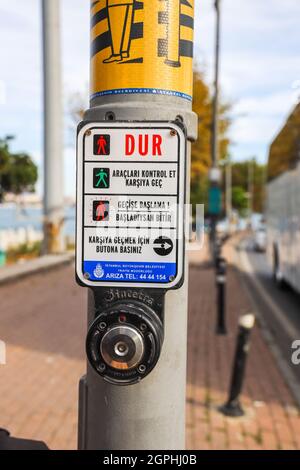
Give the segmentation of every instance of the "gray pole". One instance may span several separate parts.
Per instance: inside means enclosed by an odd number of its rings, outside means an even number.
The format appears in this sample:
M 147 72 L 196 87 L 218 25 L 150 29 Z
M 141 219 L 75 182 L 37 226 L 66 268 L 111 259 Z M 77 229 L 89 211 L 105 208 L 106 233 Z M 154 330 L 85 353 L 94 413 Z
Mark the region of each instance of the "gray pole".
M 43 38 L 44 87 L 44 253 L 58 253 L 64 250 L 63 242 L 64 198 L 63 163 L 63 120 L 61 64 L 60 27 L 59 0 L 42 0 Z
M 80 383 L 79 428 L 79 449 L 133 450 L 138 449 L 185 449 L 185 415 L 186 369 L 188 273 L 186 263 L 185 284 L 180 289 L 166 293 L 165 318 L 165 338 L 160 359 L 154 370 L 139 384 L 121 387 L 107 383 L 88 365 L 87 374 Z M 186 124 L 188 132 L 188 167 L 190 166 L 191 142 L 197 135 L 197 118 L 192 111 L 190 101 L 168 94 L 147 94 L 136 93 L 112 95 L 92 98 L 91 107 L 86 113 L 85 119 L 91 121 L 115 120 L 126 121 L 134 120 L 143 121 L 173 121 L 179 118 Z M 154 6 L 156 2 L 144 6 L 148 9 L 145 19 L 151 17 L 157 23 L 158 14 Z M 92 322 L 94 309 L 92 292 L 89 292 L 88 323 Z M 153 31 L 149 31 L 149 40 L 154 55 L 158 52 Z M 152 79 L 158 83 L 162 80 L 160 67 L 152 71 Z M 106 69 L 102 65 L 94 74 L 105 74 Z M 189 61 L 186 72 L 191 75 L 192 61 Z M 188 170 L 187 175 L 187 188 L 189 188 L 190 180 Z M 174 68 L 170 67 L 166 72 L 173 73 Z M 126 65 L 119 65 L 118 71 Z M 143 65 L 139 64 L 142 72 Z
M 248 163 L 248 211 L 249 223 L 250 227 L 252 223 L 253 205 L 253 200 L 254 180 L 254 167 L 255 161 L 253 157 Z
M 214 87 L 214 91 L 212 111 L 212 126 L 211 149 L 211 165 L 212 171 L 218 167 L 219 153 L 219 127 L 218 129 L 219 121 L 219 79 L 220 57 L 220 24 L 221 20 L 220 13 L 220 0 L 215 0 L 216 18 L 216 30 L 215 53 L 215 68 Z M 216 230 L 217 216 L 211 216 L 211 228 L 210 239 L 212 246 L 212 253 L 214 254 L 215 249 L 216 235 Z M 217 183 L 211 180 L 211 187 Z M 219 185 L 220 181 L 216 184 Z
M 96 374 L 89 364 L 86 377 L 81 380 L 80 391 L 79 449 L 134 450 L 167 449 L 185 449 L 186 348 L 187 338 L 187 279 L 185 286 L 179 290 L 167 294 L 165 309 L 165 338 L 161 356 L 155 369 L 139 384 L 121 387 L 109 384 Z M 89 294 L 89 307 L 90 319 L 94 310 L 93 297 Z
M 226 215 L 229 222 L 230 222 L 231 217 L 232 213 L 232 166 L 231 161 L 229 156 L 226 163 Z

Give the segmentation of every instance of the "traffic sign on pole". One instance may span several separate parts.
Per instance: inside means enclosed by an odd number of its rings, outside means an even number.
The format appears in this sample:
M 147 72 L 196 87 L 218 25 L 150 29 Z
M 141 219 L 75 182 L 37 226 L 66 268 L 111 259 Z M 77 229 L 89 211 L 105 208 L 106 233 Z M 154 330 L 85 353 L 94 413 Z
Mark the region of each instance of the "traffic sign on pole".
M 216 216 L 220 215 L 222 208 L 222 196 L 220 187 L 216 185 L 214 185 L 209 188 L 209 195 L 208 210 L 209 214 L 213 216 Z
M 184 126 L 174 123 L 101 123 L 84 123 L 78 133 L 77 212 L 77 277 L 84 286 L 95 287 L 115 286 L 130 287 L 175 288 L 182 282 L 184 267 L 184 224 L 186 137 Z
M 91 100 L 78 133 L 77 212 L 77 278 L 81 284 L 88 287 L 88 329 L 86 348 L 88 361 L 87 374 L 80 380 L 78 441 L 80 449 L 183 449 L 185 444 L 185 415 L 187 312 L 188 283 L 182 277 L 188 266 L 185 259 L 183 205 L 188 195 L 191 142 L 197 137 L 197 116 L 192 112 L 194 0 L 91 0 Z

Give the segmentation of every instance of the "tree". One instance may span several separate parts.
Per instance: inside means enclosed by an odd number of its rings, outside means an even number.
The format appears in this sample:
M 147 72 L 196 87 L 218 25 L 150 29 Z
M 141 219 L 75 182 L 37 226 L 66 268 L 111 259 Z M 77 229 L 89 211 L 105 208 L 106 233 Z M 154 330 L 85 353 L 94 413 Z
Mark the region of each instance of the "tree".
M 6 141 L 0 141 L 0 201 L 2 201 L 5 193 L 13 193 L 17 195 L 27 191 L 32 192 L 34 191 L 38 176 L 38 172 L 37 167 L 32 160 L 31 157 L 25 154 L 14 154 L 10 153 L 8 145 Z
M 233 188 L 239 188 L 239 190 L 243 190 L 244 194 L 247 195 L 249 188 L 249 173 L 250 165 L 252 165 L 253 179 L 253 209 L 255 212 L 262 213 L 264 209 L 265 191 L 266 165 L 258 163 L 255 159 L 252 159 L 240 162 L 236 162 L 232 164 L 232 184 Z M 240 211 L 240 208 L 238 204 L 235 206 L 233 200 L 233 207 Z M 241 192 L 237 190 L 237 196 L 241 194 Z
M 232 189 L 232 204 L 233 208 L 237 210 L 240 214 L 244 213 L 248 206 L 248 200 L 246 191 L 242 187 L 238 186 L 234 186 Z
M 198 138 L 197 142 L 193 144 L 192 149 L 191 184 L 191 204 L 202 203 L 206 204 L 208 196 L 207 194 L 209 185 L 207 176 L 211 165 L 212 118 L 212 98 L 209 86 L 205 83 L 203 75 L 200 71 L 194 71 L 194 91 L 193 110 L 198 116 Z M 229 127 L 231 123 L 228 114 L 230 106 L 221 102 L 219 116 L 219 151 L 220 159 L 224 158 L 228 155 L 229 140 L 227 133 Z
M 74 93 L 74 94 L 70 96 L 68 104 L 70 119 L 71 117 L 71 123 L 77 127 L 78 123 L 84 119 L 84 114 L 85 110 L 87 107 L 85 96 L 79 93 Z
M 9 156 L 10 156 L 8 148 L 7 142 L 3 140 L 0 140 L 0 178 L 1 178 L 3 174 L 7 171 L 9 162 Z
M 271 145 L 270 148 L 268 164 L 268 179 L 269 181 L 281 175 L 282 173 L 287 171 L 294 167 L 299 162 L 300 156 L 300 103 L 293 110 L 286 121 L 283 127 Z

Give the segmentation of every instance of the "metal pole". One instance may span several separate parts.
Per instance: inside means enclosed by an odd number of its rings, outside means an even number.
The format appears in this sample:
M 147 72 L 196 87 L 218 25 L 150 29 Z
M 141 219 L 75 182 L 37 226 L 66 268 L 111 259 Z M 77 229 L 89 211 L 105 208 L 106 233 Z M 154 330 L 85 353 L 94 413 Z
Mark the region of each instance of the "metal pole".
M 166 293 L 165 316 L 165 338 L 161 356 L 155 369 L 143 380 L 138 384 L 122 387 L 106 383 L 88 364 L 87 375 L 80 381 L 79 422 L 79 449 L 131 450 L 138 449 L 185 449 L 185 410 L 188 276 L 187 265 L 184 285 L 180 289 Z M 168 86 L 168 90 L 174 90 L 172 80 L 178 76 L 178 84 L 188 79 L 192 85 L 192 60 L 184 59 L 185 66 L 174 68 L 166 63 L 164 57 L 157 56 L 157 44 L 161 45 L 161 27 L 158 23 L 158 10 L 166 6 L 161 2 L 150 1 L 143 4 L 144 12 L 143 39 L 147 44 L 145 56 L 134 59 L 138 62 L 137 77 L 132 71 L 132 64 L 116 64 L 108 69 L 103 63 L 109 52 L 105 51 L 92 56 L 92 91 L 91 106 L 84 118 L 89 121 L 169 121 L 180 120 L 186 125 L 188 135 L 187 162 L 190 166 L 191 142 L 197 136 L 197 118 L 191 110 L 191 101 L 183 98 L 173 92 L 161 93 L 155 91 Z M 89 291 L 88 324 L 93 320 L 95 309 L 93 292 Z M 133 60 L 138 51 L 133 40 L 129 53 Z M 112 91 L 102 93 L 104 87 L 123 89 L 116 94 Z M 94 37 L 96 30 L 92 30 L 92 49 L 97 46 Z M 193 2 L 189 2 L 190 7 L 191 25 L 193 18 Z M 191 180 L 187 171 L 187 189 Z M 127 91 L 134 84 L 134 93 Z M 97 5 L 91 13 L 96 14 Z M 115 49 L 118 47 L 116 34 Z M 136 22 L 140 14 L 136 12 Z M 187 201 L 189 201 L 189 191 L 187 191 Z M 155 89 L 152 94 L 149 89 Z
M 212 111 L 212 129 L 211 150 L 212 170 L 217 168 L 218 164 L 219 156 L 219 139 L 218 141 L 219 134 L 219 130 L 218 126 L 219 122 L 219 80 L 220 58 L 220 27 L 221 23 L 220 6 L 220 0 L 215 0 L 216 18 L 216 30 L 215 53 L 215 68 L 214 89 L 214 93 Z M 211 232 L 210 237 L 212 246 L 214 246 L 216 237 L 216 231 L 217 217 L 212 215 L 211 220 Z
M 217 238 L 216 240 L 215 247 L 215 254 L 214 252 L 215 258 L 215 265 L 217 272 L 221 261 L 223 260 L 222 255 L 222 240 L 221 238 Z
M 229 223 L 229 229 L 232 215 L 232 167 L 230 158 L 228 158 L 226 164 L 226 213 L 227 219 Z
M 44 253 L 58 253 L 64 250 L 63 238 L 64 200 L 63 159 L 63 120 L 61 68 L 60 21 L 59 7 L 60 3 L 59 0 L 42 0 L 43 45 L 44 79 L 44 249 Z
M 226 260 L 223 258 L 219 258 L 218 260 L 216 276 L 217 294 L 217 319 L 216 334 L 221 335 L 227 335 L 226 320 L 226 269 L 227 271 Z
M 220 57 L 220 23 L 221 19 L 220 14 L 220 0 L 215 0 L 216 18 L 216 31 L 215 54 L 215 74 L 214 87 L 213 110 L 212 137 L 212 167 L 217 167 L 218 163 L 218 156 L 219 152 L 218 143 L 219 130 L 218 128 L 219 108 L 219 79 Z
M 248 163 L 248 212 L 249 222 L 249 226 L 250 228 L 252 223 L 253 205 L 253 199 L 254 179 L 254 164 L 255 160 L 252 158 Z

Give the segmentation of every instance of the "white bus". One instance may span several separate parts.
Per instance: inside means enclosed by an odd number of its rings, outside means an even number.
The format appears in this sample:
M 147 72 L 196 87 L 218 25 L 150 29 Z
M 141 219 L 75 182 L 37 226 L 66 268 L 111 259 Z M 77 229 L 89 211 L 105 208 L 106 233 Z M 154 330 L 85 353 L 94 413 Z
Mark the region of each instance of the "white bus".
M 285 125 L 271 145 L 268 166 L 267 202 L 266 207 L 267 231 L 267 253 L 273 267 L 274 279 L 279 286 L 287 283 L 300 293 L 300 103 L 289 117 Z

